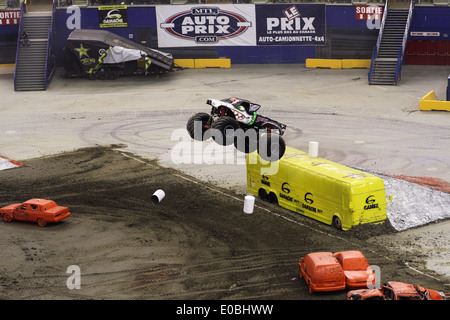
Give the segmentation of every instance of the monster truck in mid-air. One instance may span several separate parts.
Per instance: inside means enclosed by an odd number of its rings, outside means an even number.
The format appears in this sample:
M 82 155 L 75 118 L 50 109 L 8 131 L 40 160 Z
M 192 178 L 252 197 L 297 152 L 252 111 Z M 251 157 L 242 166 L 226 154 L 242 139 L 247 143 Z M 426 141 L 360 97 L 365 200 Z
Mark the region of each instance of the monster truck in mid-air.
M 245 153 L 250 153 L 257 150 L 262 159 L 269 161 L 275 161 L 281 158 L 284 154 L 286 146 L 284 139 L 282 137 L 286 129 L 286 125 L 264 116 L 258 115 L 257 112 L 261 106 L 248 100 L 234 97 L 220 100 L 216 99 L 208 99 L 206 103 L 212 106 L 210 113 L 198 113 L 193 115 L 187 122 L 187 130 L 192 139 L 203 141 L 212 137 L 219 145 L 229 145 L 233 143 L 238 150 Z

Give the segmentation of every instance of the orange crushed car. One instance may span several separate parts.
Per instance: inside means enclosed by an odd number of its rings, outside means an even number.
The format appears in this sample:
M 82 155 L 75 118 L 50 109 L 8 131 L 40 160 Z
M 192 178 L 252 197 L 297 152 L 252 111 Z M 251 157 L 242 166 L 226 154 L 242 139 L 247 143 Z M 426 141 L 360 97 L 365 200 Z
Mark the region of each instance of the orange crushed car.
M 324 252 L 309 253 L 299 261 L 299 273 L 301 278 L 303 278 L 309 287 L 309 292 L 343 290 L 347 288 L 352 289 L 367 288 L 369 283 L 371 285 L 375 284 L 375 275 L 364 255 L 359 251 L 343 251 L 338 253 Z
M 69 217 L 70 213 L 67 207 L 58 206 L 54 201 L 43 199 L 31 199 L 23 203 L 12 204 L 0 209 L 0 217 L 2 217 L 5 222 L 10 222 L 14 220 L 33 222 L 37 222 L 39 226 L 43 227 L 47 225 L 47 223 L 54 223 L 59 222 Z
M 309 287 L 309 292 L 343 290 L 346 286 L 344 271 L 338 261 L 331 252 L 317 252 L 315 253 L 309 253 L 299 260 L 299 270 L 300 278 L 303 278 Z
M 359 289 L 366 288 L 370 285 L 375 285 L 375 273 L 371 268 L 369 263 L 363 254 L 359 251 L 345 251 L 339 252 L 333 254 L 342 266 L 346 280 L 346 285 L 347 289 Z
M 359 289 L 355 290 L 352 290 L 347 293 L 347 300 L 386 300 L 383 294 L 383 291 L 379 289 Z
M 448 295 L 438 291 L 424 288 L 419 285 L 405 283 L 401 282 L 391 281 L 382 285 L 380 289 L 368 289 L 352 290 L 347 293 L 347 300 L 371 300 L 375 299 L 388 300 L 447 300 L 449 299 Z

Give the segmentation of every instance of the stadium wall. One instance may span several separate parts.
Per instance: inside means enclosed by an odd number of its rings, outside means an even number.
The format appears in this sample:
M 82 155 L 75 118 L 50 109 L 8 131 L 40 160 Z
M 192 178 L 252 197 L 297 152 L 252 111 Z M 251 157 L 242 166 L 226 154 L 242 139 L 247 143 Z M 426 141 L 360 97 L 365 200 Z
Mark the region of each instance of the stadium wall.
M 260 45 L 237 45 L 173 47 L 160 47 L 158 39 L 158 27 L 155 6 L 130 6 L 126 7 L 127 17 L 127 24 L 123 27 L 109 27 L 103 29 L 108 30 L 153 48 L 158 48 L 166 52 L 171 52 L 176 59 L 203 58 L 229 58 L 232 64 L 241 63 L 305 63 L 307 58 L 330 59 L 370 59 L 378 34 L 378 28 L 377 21 L 359 20 L 356 16 L 356 5 L 342 5 L 325 5 L 325 41 L 319 44 L 303 45 L 282 44 Z M 416 6 L 410 30 L 414 35 L 410 34 L 408 41 L 406 63 L 413 64 L 450 64 L 449 52 L 450 48 L 448 37 L 450 33 L 450 7 L 426 6 Z M 100 29 L 99 20 L 99 9 L 95 7 L 80 8 L 79 16 L 69 8 L 58 8 L 55 15 L 56 27 L 56 35 L 54 41 L 54 47 L 58 66 L 62 66 L 62 50 L 69 35 L 73 28 L 92 29 Z M 9 64 L 14 63 L 17 40 L 18 25 L 0 25 L 0 64 Z M 255 8 L 269 5 L 261 4 Z M 179 6 L 159 6 L 163 7 L 181 7 Z M 285 5 L 270 5 L 274 6 L 287 6 Z

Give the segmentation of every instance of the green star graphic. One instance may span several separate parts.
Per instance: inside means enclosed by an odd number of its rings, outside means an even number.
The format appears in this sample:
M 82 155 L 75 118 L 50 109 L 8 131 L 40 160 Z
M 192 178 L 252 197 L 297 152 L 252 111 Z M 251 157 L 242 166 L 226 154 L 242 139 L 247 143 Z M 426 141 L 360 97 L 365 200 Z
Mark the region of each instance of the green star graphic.
M 91 49 L 89 48 L 84 48 L 82 43 L 81 45 L 80 43 L 80 48 L 75 48 L 75 49 L 79 54 L 81 59 L 84 55 L 87 57 L 88 57 L 90 56 L 86 53 Z

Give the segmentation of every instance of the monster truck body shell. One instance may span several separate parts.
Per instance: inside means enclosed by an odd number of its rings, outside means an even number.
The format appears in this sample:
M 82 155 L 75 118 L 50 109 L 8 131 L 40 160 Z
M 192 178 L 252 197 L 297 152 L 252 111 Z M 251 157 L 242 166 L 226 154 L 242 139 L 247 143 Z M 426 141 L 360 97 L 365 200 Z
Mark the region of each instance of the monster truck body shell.
M 210 104 L 213 108 L 212 113 L 220 117 L 227 116 L 234 118 L 240 125 L 244 129 L 252 128 L 259 129 L 266 129 L 270 131 L 273 129 L 278 130 L 280 135 L 284 134 L 286 127 L 287 126 L 267 117 L 259 115 L 256 113 L 261 106 L 258 104 L 253 103 L 245 99 L 231 97 L 223 100 L 215 99 L 211 99 L 207 100 L 207 104 Z

